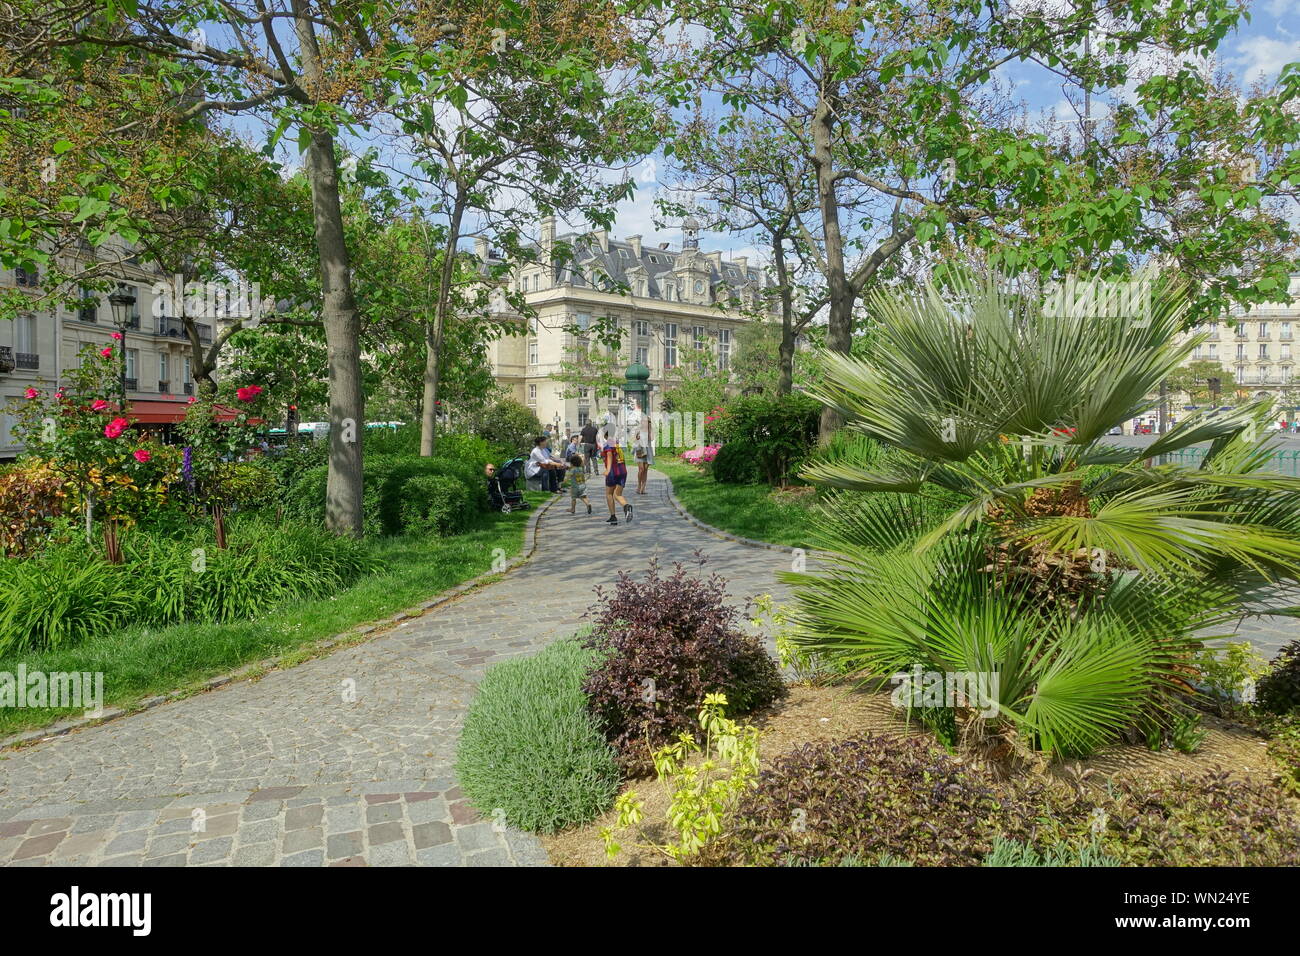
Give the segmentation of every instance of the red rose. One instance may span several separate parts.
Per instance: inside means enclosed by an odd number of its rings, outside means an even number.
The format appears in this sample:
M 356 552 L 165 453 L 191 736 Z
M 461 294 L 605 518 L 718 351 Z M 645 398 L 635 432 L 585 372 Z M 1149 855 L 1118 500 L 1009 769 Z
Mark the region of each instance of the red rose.
M 105 357 L 109 357 L 113 354 L 113 350 L 111 346 L 108 346 L 101 350 L 101 356 Z
M 39 397 L 39 391 L 33 387 L 28 387 L 25 392 L 25 397 L 30 400 Z
M 106 400 L 98 399 L 93 401 L 91 406 L 94 411 L 103 411 L 109 407 L 109 404 Z
M 123 337 L 120 332 L 113 332 L 110 337 L 114 340 L 121 340 Z
M 151 458 L 151 454 L 148 450 L 142 449 L 136 449 L 132 454 L 139 463 L 147 463 Z
M 121 417 L 117 417 L 104 427 L 104 433 L 107 438 L 115 439 L 121 435 L 129 425 L 129 421 Z
M 238 388 L 235 395 L 239 401 L 245 402 L 249 402 L 255 399 L 263 390 L 261 386 L 253 385 Z

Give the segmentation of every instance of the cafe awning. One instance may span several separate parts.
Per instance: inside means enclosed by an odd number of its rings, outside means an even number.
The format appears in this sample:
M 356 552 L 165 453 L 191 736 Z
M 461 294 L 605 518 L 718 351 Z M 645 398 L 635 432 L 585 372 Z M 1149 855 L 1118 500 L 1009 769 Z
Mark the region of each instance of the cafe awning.
M 187 401 L 143 399 L 131 401 L 128 407 L 128 416 L 137 424 L 177 424 L 183 420 L 189 407 Z M 218 404 L 214 405 L 215 417 L 218 422 L 232 422 L 240 413 L 235 409 Z M 262 424 L 264 420 L 259 418 L 249 418 L 251 424 Z

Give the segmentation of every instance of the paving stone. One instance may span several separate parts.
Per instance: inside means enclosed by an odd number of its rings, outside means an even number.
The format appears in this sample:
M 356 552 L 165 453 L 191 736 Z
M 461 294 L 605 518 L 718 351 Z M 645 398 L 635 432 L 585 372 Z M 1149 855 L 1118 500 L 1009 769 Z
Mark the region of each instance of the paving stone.
M 387 843 L 398 841 L 404 841 L 405 838 L 401 822 L 387 822 L 368 827 L 367 838 L 369 845 L 373 847 Z
M 458 866 L 463 865 L 463 857 L 458 847 L 453 844 L 446 844 L 416 851 L 416 861 L 419 866 Z
M 257 867 L 273 865 L 277 857 L 277 850 L 273 843 L 268 842 L 242 845 L 235 851 L 232 861 L 232 865 L 244 867 Z
M 443 821 L 413 825 L 412 831 L 413 841 L 417 850 L 448 843 L 453 839 L 451 828 Z
M 322 820 L 324 813 L 324 805 L 316 805 L 299 807 L 287 810 L 285 818 L 285 829 L 290 831 L 317 826 Z
M 286 855 L 305 850 L 320 848 L 324 844 L 323 831 L 319 828 L 312 828 L 290 831 L 286 833 L 283 842 L 283 851 Z
M 190 862 L 198 864 L 224 861 L 231 855 L 234 841 L 232 837 L 225 836 L 200 842 L 194 846 L 190 853 Z
M 402 818 L 402 809 L 400 804 L 393 803 L 370 806 L 366 807 L 366 821 L 370 824 L 374 824 L 398 820 Z
M 310 850 L 284 857 L 281 862 L 281 866 L 292 867 L 319 867 L 324 865 L 324 850 Z
M 370 847 L 366 854 L 366 858 L 368 866 L 408 866 L 414 863 L 409 847 L 403 840 Z
M 187 861 L 186 854 L 181 853 L 169 856 L 144 859 L 142 865 L 148 867 L 184 867 Z
M 359 830 L 345 833 L 336 833 L 329 836 L 327 841 L 326 854 L 330 860 L 360 855 L 363 849 L 363 835 Z
M 466 855 L 464 859 L 464 865 L 475 867 L 505 867 L 513 864 L 505 849 L 490 849 Z
M 110 856 L 141 851 L 145 848 L 149 835 L 147 831 L 137 830 L 122 833 L 113 839 L 105 849 L 105 854 Z

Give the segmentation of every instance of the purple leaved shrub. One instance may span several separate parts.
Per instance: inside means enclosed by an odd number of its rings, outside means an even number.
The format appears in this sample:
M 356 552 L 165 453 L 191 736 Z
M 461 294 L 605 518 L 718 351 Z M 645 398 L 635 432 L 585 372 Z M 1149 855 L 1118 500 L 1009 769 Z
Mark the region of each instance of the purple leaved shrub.
M 651 772 L 651 752 L 676 739 L 679 733 L 698 731 L 698 710 L 706 694 L 718 692 L 727 694 L 727 714 L 733 717 L 774 702 L 787 692 L 777 667 L 758 638 L 737 628 L 737 610 L 725 603 L 724 581 L 716 574 L 703 579 L 688 573 L 680 564 L 664 577 L 653 560 L 646 574 L 637 578 L 622 572 L 612 592 L 597 589 L 598 603 L 587 613 L 594 626 L 585 643 L 598 652 L 598 662 L 583 684 L 590 708 L 616 752 L 622 770 L 631 777 Z

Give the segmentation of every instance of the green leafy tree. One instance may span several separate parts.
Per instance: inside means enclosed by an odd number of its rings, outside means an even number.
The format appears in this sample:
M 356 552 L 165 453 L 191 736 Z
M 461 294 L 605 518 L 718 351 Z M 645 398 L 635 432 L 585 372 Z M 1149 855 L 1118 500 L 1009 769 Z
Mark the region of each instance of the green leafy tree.
M 872 0 L 848 5 L 800 0 L 742 0 L 724 3 L 664 0 L 679 20 L 706 34 L 664 72 L 670 105 L 698 108 L 711 91 L 735 112 L 720 123 L 721 131 L 762 122 L 776 149 L 799 156 L 816 209 L 798 228 L 824 284 L 827 316 L 826 347 L 835 354 L 851 352 L 856 304 L 906 253 L 955 247 L 986 250 L 995 267 L 1058 278 L 1074 270 L 1123 276 L 1150 257 L 1165 257 L 1197 277 L 1188 323 L 1221 313 L 1228 304 L 1280 299 L 1296 259 L 1296 230 L 1287 215 L 1300 181 L 1299 65 L 1287 66 L 1274 88 L 1249 92 L 1221 87 L 1198 65 L 1245 16 L 1245 5 L 1227 0 L 1189 0 L 1169 7 L 1144 0 L 1078 0 L 1070 6 L 1021 4 L 1014 7 L 978 0 Z M 1038 129 L 994 76 L 1012 64 L 1037 64 L 1085 97 L 1107 98 L 1109 117 L 1078 132 Z M 1174 65 L 1162 72 L 1142 72 L 1138 53 L 1152 53 Z M 838 424 L 837 411 L 828 407 L 822 421 L 823 441 Z

